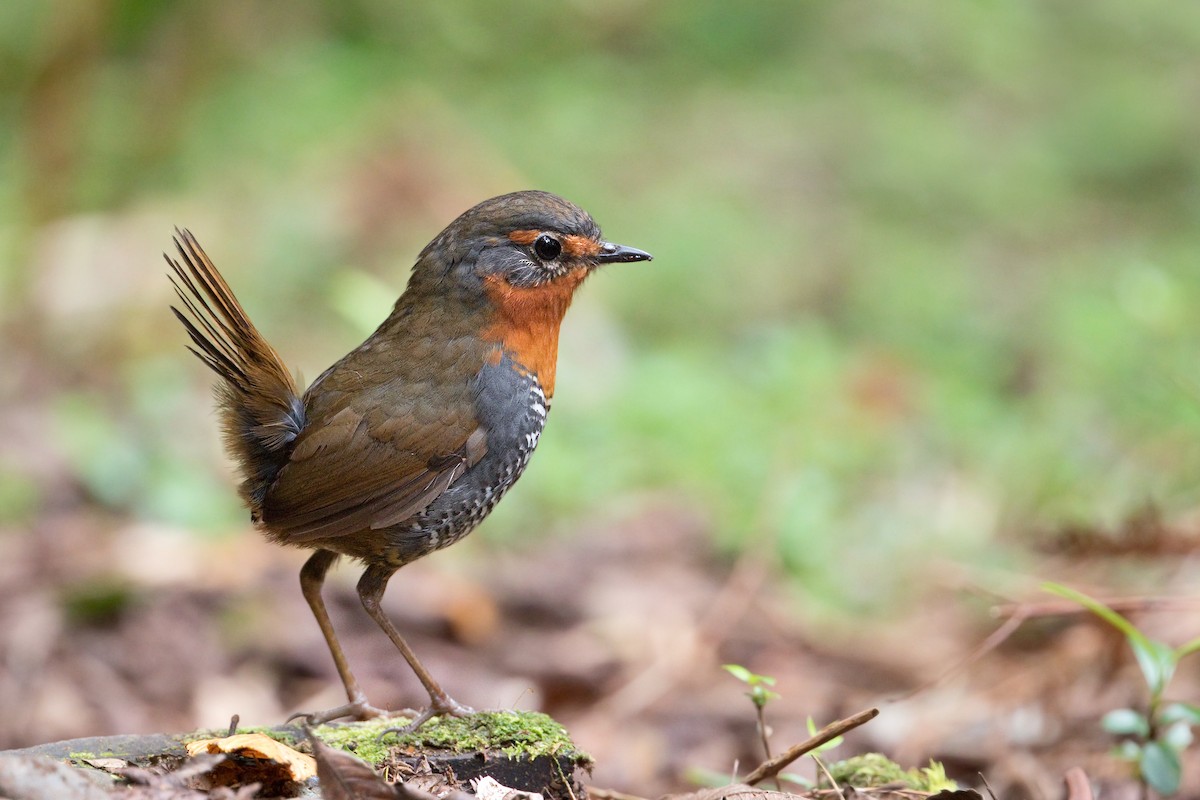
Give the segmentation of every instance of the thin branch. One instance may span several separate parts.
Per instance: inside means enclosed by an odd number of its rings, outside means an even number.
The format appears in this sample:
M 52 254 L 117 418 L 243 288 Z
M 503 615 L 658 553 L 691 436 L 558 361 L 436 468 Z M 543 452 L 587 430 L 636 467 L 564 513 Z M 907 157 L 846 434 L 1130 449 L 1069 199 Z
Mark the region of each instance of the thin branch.
M 587 796 L 596 800 L 646 800 L 646 799 L 636 795 L 629 794 L 615 790 L 608 789 L 591 786 L 587 786 Z
M 952 664 L 935 678 L 893 699 L 898 701 L 910 698 L 940 684 L 955 674 L 976 662 L 1002 644 L 1015 633 L 1020 626 L 1026 621 L 1027 615 L 1023 606 L 1018 606 L 1006 620 L 969 654 Z
M 830 784 L 833 790 L 841 800 L 846 800 L 845 796 L 838 785 L 821 758 L 814 754 L 813 759 Z
M 768 760 L 772 757 L 770 749 L 769 740 L 765 718 L 765 711 L 764 706 L 756 703 L 756 708 L 758 729 L 765 755 L 764 758 Z
M 798 758 L 839 736 L 862 725 L 877 716 L 879 712 L 877 708 L 870 708 L 844 719 L 829 724 L 807 740 L 791 747 L 779 755 L 764 762 L 747 776 L 745 782 L 752 786 L 768 778 L 772 778 Z
M 1064 775 L 1064 782 L 1067 794 L 1067 800 L 1094 800 L 1094 795 L 1087 774 L 1080 767 L 1071 767 Z
M 1049 600 L 1038 602 L 1021 602 L 1000 604 L 991 609 L 992 616 L 999 618 L 1007 618 L 1019 616 L 1025 619 L 1082 615 L 1090 613 L 1086 608 L 1070 600 Z M 1200 597 L 1170 597 L 1152 596 L 1103 599 L 1099 601 L 1112 610 L 1125 614 L 1144 612 L 1186 610 L 1193 609 L 1200 605 Z

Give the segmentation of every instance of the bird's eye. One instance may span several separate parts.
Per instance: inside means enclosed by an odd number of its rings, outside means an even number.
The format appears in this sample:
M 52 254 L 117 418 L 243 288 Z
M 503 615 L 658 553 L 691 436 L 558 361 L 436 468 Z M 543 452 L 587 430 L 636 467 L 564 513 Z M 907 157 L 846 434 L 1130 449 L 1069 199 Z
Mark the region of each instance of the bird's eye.
M 549 261 L 558 257 L 562 250 L 562 243 L 556 238 L 547 234 L 543 234 L 538 236 L 534 243 L 534 251 L 539 258 L 545 261 Z

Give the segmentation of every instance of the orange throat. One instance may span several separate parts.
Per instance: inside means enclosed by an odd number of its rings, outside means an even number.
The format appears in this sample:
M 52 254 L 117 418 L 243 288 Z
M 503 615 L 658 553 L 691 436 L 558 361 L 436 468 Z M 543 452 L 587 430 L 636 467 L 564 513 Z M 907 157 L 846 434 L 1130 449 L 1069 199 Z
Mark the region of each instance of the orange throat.
M 586 268 L 579 268 L 545 285 L 527 288 L 514 287 L 495 275 L 485 278 L 486 291 L 493 304 L 493 319 L 482 334 L 484 338 L 499 345 L 494 355 L 496 364 L 505 352 L 524 370 L 536 378 L 547 398 L 552 398 L 554 393 L 558 340 L 561 323 L 575 291 L 587 274 Z

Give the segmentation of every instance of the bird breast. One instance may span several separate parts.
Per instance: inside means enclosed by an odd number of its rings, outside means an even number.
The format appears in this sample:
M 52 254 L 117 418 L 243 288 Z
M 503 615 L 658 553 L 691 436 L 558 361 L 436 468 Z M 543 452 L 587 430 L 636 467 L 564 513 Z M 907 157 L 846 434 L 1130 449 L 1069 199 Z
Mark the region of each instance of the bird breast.
M 485 289 L 492 306 L 491 321 L 483 331 L 483 338 L 499 346 L 499 350 L 493 353 L 492 363 L 497 364 L 502 357 L 509 356 L 518 368 L 533 375 L 545 397 L 552 398 L 554 393 L 558 340 L 562 321 L 576 290 L 587 275 L 587 269 L 579 268 L 546 284 L 532 287 L 514 287 L 495 275 L 485 279 Z

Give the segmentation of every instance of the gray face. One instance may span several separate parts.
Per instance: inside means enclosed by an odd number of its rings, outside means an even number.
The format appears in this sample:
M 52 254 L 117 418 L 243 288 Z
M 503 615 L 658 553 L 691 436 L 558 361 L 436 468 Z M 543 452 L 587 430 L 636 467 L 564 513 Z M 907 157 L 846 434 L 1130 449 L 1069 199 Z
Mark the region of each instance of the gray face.
M 501 245 L 508 242 L 511 234 L 518 231 L 549 231 L 564 235 L 575 235 L 600 241 L 600 229 L 588 213 L 566 200 L 549 193 L 540 191 L 523 191 L 492 198 L 477 205 L 462 214 L 433 239 L 421 254 L 422 258 L 436 249 L 457 261 L 473 252 L 477 254 L 480 247 Z
M 586 211 L 557 196 L 543 191 L 522 191 L 489 199 L 466 211 L 437 236 L 419 257 L 418 264 L 423 280 L 442 281 L 449 277 L 464 289 L 482 288 L 482 279 L 501 278 L 510 286 L 523 289 L 547 285 L 564 276 L 586 274 L 602 263 L 650 260 L 650 255 L 637 249 L 604 242 L 598 225 Z M 440 257 L 435 261 L 427 258 L 434 253 Z
M 595 264 L 580 258 L 564 248 L 565 233 L 551 229 L 541 228 L 530 231 L 530 236 L 518 237 L 523 240 L 533 237 L 533 242 L 502 240 L 495 246 L 481 253 L 479 264 L 482 273 L 500 275 L 509 285 L 520 288 L 531 288 L 545 284 L 582 266 L 590 270 Z

